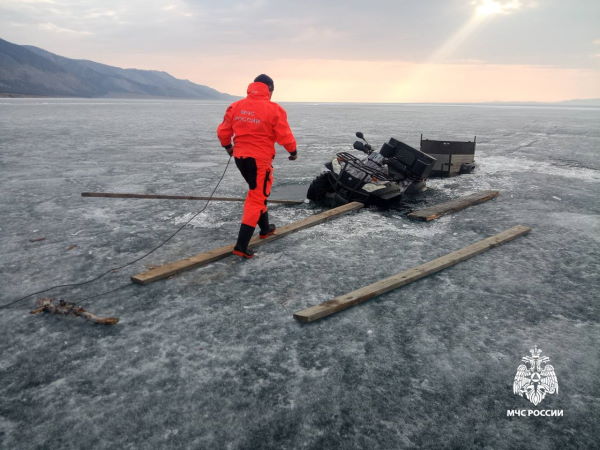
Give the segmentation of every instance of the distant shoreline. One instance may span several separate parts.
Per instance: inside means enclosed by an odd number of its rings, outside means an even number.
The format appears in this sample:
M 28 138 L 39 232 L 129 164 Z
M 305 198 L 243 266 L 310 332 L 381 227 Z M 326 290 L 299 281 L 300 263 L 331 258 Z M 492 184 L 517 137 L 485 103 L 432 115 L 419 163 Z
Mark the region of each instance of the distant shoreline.
M 50 96 L 46 95 L 24 94 L 4 93 L 0 93 L 0 98 L 29 98 L 52 99 L 65 99 L 96 100 L 169 100 L 184 100 L 188 101 L 192 100 L 201 101 L 228 102 L 232 100 L 224 99 L 203 98 L 187 97 L 175 97 L 153 96 L 128 96 L 118 97 L 114 96 L 104 97 L 89 97 L 67 96 Z
M 4 93 L 0 93 L 0 98 L 48 98 L 47 96 L 35 95 L 22 94 Z
M 279 100 L 278 103 L 285 104 L 312 104 L 316 105 L 337 104 L 345 104 L 350 105 L 354 104 L 389 105 L 413 105 L 436 106 L 464 106 L 521 107 L 579 107 L 600 108 L 600 99 L 592 99 L 586 100 L 584 99 L 579 101 L 573 100 L 558 102 L 351 102 L 311 101 L 291 101 Z M 193 101 L 207 101 L 219 103 L 226 103 L 231 100 L 217 99 L 210 99 L 179 97 L 147 96 L 101 97 L 52 96 L 28 94 L 4 93 L 0 93 L 0 99 L 4 98 L 9 99 L 29 98 L 50 99 L 93 100 L 170 100 Z

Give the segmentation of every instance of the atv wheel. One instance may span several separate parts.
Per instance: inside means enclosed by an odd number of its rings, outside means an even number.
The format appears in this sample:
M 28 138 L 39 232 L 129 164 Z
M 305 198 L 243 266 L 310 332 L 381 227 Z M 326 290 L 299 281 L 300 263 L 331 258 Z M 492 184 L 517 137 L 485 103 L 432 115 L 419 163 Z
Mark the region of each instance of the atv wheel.
M 330 182 L 331 178 L 329 172 L 325 172 L 315 178 L 309 187 L 307 193 L 307 198 L 315 202 L 322 202 L 325 198 L 327 194 L 333 192 L 333 190 Z

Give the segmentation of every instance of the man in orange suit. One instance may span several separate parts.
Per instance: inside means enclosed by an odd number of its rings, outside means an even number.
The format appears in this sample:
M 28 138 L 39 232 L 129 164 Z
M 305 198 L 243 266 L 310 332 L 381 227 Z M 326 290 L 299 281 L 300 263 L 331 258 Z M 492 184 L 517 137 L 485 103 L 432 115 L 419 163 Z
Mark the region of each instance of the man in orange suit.
M 265 238 L 275 233 L 276 227 L 268 222 L 267 199 L 270 194 L 273 178 L 272 162 L 275 156 L 275 143 L 283 146 L 289 153 L 289 160 L 297 160 L 296 141 L 287 121 L 287 114 L 283 108 L 270 100 L 274 89 L 274 81 L 268 76 L 262 73 L 248 86 L 247 97 L 230 105 L 226 111 L 223 121 L 217 128 L 217 135 L 221 144 L 234 159 L 238 168 L 249 187 L 245 202 L 239 234 L 233 253 L 244 258 L 253 258 L 254 252 L 248 246 L 257 225 L 260 227 L 259 238 Z

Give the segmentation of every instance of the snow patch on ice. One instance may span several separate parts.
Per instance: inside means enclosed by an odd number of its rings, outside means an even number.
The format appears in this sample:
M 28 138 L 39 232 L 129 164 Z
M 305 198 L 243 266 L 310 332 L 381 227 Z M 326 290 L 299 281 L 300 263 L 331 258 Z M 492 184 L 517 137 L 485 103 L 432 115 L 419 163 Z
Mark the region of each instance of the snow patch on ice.
M 177 167 L 196 168 L 206 168 L 211 167 L 220 166 L 219 164 L 210 162 L 185 162 L 181 163 L 178 163 L 172 164 Z
M 81 216 L 86 219 L 90 219 L 100 221 L 110 221 L 112 217 L 111 210 L 104 208 L 95 208 L 92 207 L 85 209 Z
M 587 168 L 558 166 L 542 161 L 535 161 L 530 159 L 520 158 L 513 158 L 502 156 L 488 156 L 479 158 L 478 171 L 478 175 L 491 175 L 503 173 L 511 174 L 520 172 L 544 174 L 576 179 L 589 182 L 600 182 L 600 171 Z
M 575 230 L 580 233 L 587 235 L 593 239 L 600 242 L 600 215 L 596 214 L 576 214 L 574 213 L 566 214 L 562 212 L 549 213 L 552 224 L 558 227 L 565 228 L 571 232 Z
M 202 212 L 192 220 L 188 225 L 191 225 L 192 227 L 207 228 L 217 228 L 223 226 L 231 222 L 226 222 L 215 219 L 214 215 L 207 212 Z M 174 224 L 181 225 L 185 223 L 191 219 L 197 213 L 193 212 L 192 212 L 174 217 L 173 220 Z
M 257 303 L 259 304 L 248 305 L 244 305 L 243 308 L 246 309 L 258 309 L 263 307 L 266 305 L 263 303 Z

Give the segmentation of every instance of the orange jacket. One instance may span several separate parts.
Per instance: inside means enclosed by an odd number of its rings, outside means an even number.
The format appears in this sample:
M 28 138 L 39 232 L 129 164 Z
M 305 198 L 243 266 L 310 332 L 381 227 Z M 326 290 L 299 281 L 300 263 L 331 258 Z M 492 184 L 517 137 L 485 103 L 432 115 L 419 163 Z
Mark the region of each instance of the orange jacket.
M 275 155 L 275 142 L 283 146 L 290 153 L 296 150 L 296 141 L 287 121 L 287 115 L 284 109 L 276 103 L 270 101 L 271 94 L 267 86 L 260 82 L 253 82 L 248 86 L 246 98 L 233 103 L 227 109 L 223 121 L 217 128 L 217 135 L 222 146 L 230 145 L 233 137 L 234 145 L 234 157 L 252 157 L 258 160 L 271 161 Z

